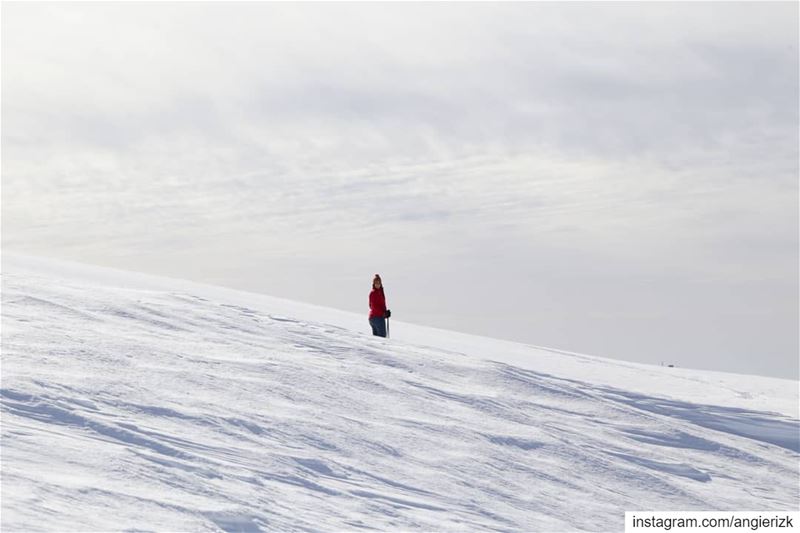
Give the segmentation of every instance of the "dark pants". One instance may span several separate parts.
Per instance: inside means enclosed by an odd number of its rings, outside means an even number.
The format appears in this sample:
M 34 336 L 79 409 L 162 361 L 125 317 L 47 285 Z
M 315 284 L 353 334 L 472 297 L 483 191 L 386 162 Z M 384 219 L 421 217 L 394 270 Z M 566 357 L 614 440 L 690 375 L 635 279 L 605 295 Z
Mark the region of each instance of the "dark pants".
M 380 317 L 373 318 L 369 318 L 369 322 L 372 329 L 373 335 L 382 337 L 386 337 L 386 323 L 384 318 Z

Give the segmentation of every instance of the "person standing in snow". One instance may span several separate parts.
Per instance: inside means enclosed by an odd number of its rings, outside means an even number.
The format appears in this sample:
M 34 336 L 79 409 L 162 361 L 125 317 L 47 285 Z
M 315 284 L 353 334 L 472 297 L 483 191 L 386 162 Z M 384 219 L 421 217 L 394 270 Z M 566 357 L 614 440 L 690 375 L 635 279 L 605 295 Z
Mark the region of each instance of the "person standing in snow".
M 391 312 L 386 307 L 385 296 L 380 276 L 376 274 L 373 280 L 372 289 L 369 295 L 369 305 L 370 309 L 369 318 L 369 322 L 372 329 L 373 335 L 377 336 L 386 337 L 387 333 L 386 328 L 386 319 L 391 316 Z

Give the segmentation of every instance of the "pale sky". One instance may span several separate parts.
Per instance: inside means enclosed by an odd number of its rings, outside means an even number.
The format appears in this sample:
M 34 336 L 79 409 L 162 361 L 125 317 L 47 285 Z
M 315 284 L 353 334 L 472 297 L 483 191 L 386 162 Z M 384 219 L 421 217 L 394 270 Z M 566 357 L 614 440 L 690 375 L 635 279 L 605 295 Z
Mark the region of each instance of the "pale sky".
M 798 379 L 798 3 L 316 3 L 2 3 L 2 249 L 201 281 L 364 313 L 372 275 L 382 274 L 393 319 L 619 359 Z

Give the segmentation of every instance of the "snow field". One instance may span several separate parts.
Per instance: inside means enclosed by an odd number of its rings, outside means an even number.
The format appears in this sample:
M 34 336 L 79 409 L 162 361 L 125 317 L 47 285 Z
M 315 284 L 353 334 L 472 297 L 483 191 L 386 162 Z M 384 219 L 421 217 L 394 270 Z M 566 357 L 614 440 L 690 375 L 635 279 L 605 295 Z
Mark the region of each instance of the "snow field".
M 622 363 L 392 322 L 393 340 L 370 337 L 365 317 L 214 288 L 161 280 L 154 284 L 130 275 L 4 257 L 2 296 L 2 531 L 335 531 L 365 529 L 416 531 L 622 531 L 625 510 L 796 510 L 800 504 L 800 423 L 790 406 L 797 403 L 797 382 Z M 622 387 L 619 376 L 634 377 L 635 387 Z

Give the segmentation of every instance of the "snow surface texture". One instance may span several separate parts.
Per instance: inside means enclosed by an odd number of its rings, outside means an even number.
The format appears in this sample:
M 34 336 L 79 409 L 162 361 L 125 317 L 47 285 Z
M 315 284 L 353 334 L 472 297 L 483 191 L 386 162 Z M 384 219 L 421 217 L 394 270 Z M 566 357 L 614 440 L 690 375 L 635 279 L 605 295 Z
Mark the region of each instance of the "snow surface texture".
M 2 531 L 168 530 L 173 531 L 333 531 L 367 529 L 445 531 L 622 531 L 625 510 L 797 510 L 800 503 L 798 385 L 796 381 L 639 365 L 391 322 L 391 340 L 371 337 L 365 316 L 194 283 L 4 254 L 2 280 Z

